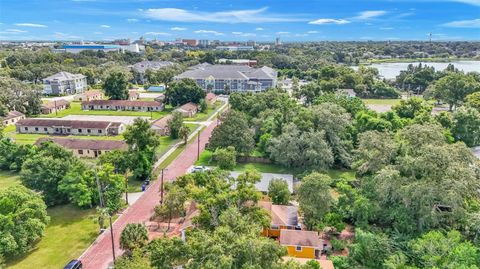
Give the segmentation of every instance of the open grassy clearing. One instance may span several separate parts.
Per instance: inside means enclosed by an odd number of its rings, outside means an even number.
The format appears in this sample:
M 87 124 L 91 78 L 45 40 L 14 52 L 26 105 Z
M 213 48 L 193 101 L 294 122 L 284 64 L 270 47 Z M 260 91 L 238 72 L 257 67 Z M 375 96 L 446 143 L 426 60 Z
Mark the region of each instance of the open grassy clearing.
M 395 105 L 399 104 L 401 99 L 362 99 L 363 102 L 367 105 Z
M 250 163 L 246 163 L 244 164 L 237 164 L 233 170 L 242 172 L 253 169 L 263 173 L 273 173 L 290 174 L 297 175 L 303 172 L 303 170 L 288 168 L 282 166 L 277 164 Z M 206 150 L 201 153 L 199 160 L 194 164 L 201 166 L 217 166 L 213 160 L 213 151 Z M 355 173 L 351 170 L 344 170 L 330 169 L 325 172 L 333 179 L 344 177 L 350 179 L 355 178 Z
M 43 268 L 47 269 L 62 268 L 71 260 L 79 257 L 83 252 L 95 239 L 98 234 L 98 224 L 94 223 L 90 216 L 96 214 L 94 209 L 85 210 L 77 208 L 71 205 L 53 207 L 48 209 L 48 215 L 52 218 L 45 231 L 45 236 L 35 245 L 34 249 L 25 255 L 15 258 L 7 263 L 7 268 L 18 269 Z
M 158 119 L 170 113 L 174 109 L 168 104 L 163 111 L 157 112 L 148 112 L 126 111 L 100 110 L 81 110 L 81 103 L 77 102 L 72 102 L 70 108 L 62 111 L 58 111 L 58 113 L 54 113 L 43 115 L 39 115 L 39 117 L 50 118 L 60 118 L 69 115 L 98 115 L 121 116 L 135 116 L 152 117 L 152 119 Z
M 21 184 L 18 173 L 5 171 L 0 171 L 0 190 L 3 189 L 10 188 L 8 187 L 15 186 Z

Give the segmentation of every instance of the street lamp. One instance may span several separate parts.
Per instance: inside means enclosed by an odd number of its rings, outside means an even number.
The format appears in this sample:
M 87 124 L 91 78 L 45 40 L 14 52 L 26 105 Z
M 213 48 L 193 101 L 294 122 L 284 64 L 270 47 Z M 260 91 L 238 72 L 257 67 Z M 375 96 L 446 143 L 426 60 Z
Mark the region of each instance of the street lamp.
M 161 170 L 161 184 L 160 188 L 161 196 L 160 204 L 162 205 L 163 204 L 164 190 L 164 172 L 165 170 L 169 171 L 167 170 L 169 169 L 163 168 Z

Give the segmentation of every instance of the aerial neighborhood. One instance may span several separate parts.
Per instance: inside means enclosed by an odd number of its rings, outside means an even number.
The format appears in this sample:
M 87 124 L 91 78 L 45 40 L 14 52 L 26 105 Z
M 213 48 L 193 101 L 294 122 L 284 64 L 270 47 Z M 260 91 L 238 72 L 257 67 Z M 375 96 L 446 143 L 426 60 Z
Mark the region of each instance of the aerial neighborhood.
M 26 0 L 0 2 L 0 215 L 0 269 L 54 268 L 75 269 L 470 269 L 480 269 L 480 46 L 478 31 L 479 4 L 475 1 L 337 1 L 272 1 L 268 3 L 220 0 L 202 6 L 196 1 L 40 1 Z

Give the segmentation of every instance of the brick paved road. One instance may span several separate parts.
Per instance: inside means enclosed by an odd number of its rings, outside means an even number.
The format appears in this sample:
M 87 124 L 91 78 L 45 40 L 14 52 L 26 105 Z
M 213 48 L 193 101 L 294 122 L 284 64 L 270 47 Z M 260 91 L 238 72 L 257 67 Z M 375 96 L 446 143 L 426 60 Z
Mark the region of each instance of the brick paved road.
M 160 195 L 159 191 L 160 187 L 160 180 L 155 180 L 152 185 L 141 197 L 122 214 L 113 225 L 115 244 L 115 252 L 118 258 L 122 253 L 119 247 L 119 241 L 120 233 L 128 223 L 143 223 L 149 220 L 154 211 L 154 207 L 159 203 Z M 83 264 L 85 269 L 106 269 L 113 259 L 112 255 L 111 244 L 110 230 L 106 230 L 84 253 L 80 258 Z M 171 180 L 184 174 L 187 169 L 196 161 L 197 155 L 197 138 L 185 147 L 186 148 L 167 168 L 164 179 Z M 212 121 L 210 125 L 200 134 L 200 150 L 203 151 L 204 147 L 217 123 L 216 121 Z

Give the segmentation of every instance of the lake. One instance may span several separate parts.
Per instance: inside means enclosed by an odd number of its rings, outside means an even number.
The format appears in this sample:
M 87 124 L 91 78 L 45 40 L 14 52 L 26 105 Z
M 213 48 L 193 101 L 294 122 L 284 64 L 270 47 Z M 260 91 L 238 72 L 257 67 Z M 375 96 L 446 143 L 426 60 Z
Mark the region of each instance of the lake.
M 369 67 L 373 67 L 378 69 L 381 76 L 387 79 L 395 79 L 399 75 L 401 70 L 407 70 L 409 64 L 419 65 L 420 62 L 402 62 L 400 63 L 382 63 L 367 65 Z M 423 66 L 424 65 L 430 66 L 434 67 L 436 71 L 444 70 L 449 64 L 452 64 L 458 69 L 465 72 L 470 72 L 475 71 L 480 72 L 480 61 L 455 61 L 453 62 L 421 62 Z M 355 71 L 359 68 L 355 66 L 353 68 Z

